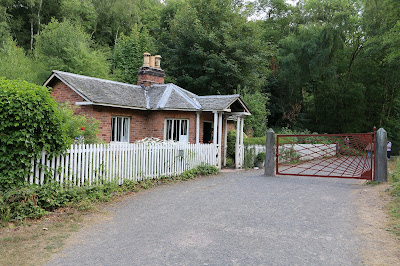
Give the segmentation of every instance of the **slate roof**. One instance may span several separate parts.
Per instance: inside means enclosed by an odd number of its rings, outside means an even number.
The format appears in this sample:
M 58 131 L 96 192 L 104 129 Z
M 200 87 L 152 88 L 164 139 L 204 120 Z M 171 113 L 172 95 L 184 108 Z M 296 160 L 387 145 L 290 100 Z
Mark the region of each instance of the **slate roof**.
M 176 85 L 171 83 L 167 84 L 157 84 L 146 88 L 141 86 L 108 80 L 85 76 L 61 71 L 53 70 L 52 74 L 44 84 L 45 86 L 49 86 L 55 79 L 59 79 L 85 99 L 88 104 L 123 107 L 127 108 L 153 110 L 174 110 L 197 111 L 226 111 L 232 103 L 239 101 L 240 105 L 243 105 L 243 109 L 250 114 L 247 108 L 241 100 L 239 94 L 230 95 L 199 96 Z

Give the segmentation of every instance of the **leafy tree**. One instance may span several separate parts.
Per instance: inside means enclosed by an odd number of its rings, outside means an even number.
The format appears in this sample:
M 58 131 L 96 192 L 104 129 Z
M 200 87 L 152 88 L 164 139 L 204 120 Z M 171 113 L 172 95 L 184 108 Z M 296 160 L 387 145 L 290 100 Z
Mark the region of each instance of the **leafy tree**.
M 1 78 L 0 81 L 0 154 L 0 191 L 11 187 L 18 186 L 24 183 L 31 166 L 31 160 L 38 158 L 43 150 L 52 155 L 60 153 L 66 150 L 67 144 L 67 139 L 65 129 L 59 114 L 56 103 L 46 88 L 22 81 L 14 80 L 8 80 Z
M 154 50 L 154 39 L 149 35 L 148 31 L 143 27 L 140 31 L 136 24 L 129 36 L 121 35 L 117 42 L 115 46 L 112 60 L 113 64 L 113 72 L 117 80 L 133 84 L 137 84 L 137 75 L 139 67 L 141 67 L 143 60 L 143 53 L 148 52 L 152 53 Z
M 21 79 L 38 84 L 40 84 L 44 81 L 39 80 L 37 68 L 42 66 L 35 60 L 24 52 L 23 48 L 18 47 L 16 43 L 9 37 L 4 40 L 2 46 L 0 46 L 0 76 L 9 79 Z
M 42 33 L 36 37 L 36 45 L 35 52 L 38 59 L 46 65 L 43 77 L 47 76 L 50 71 L 54 69 L 86 75 L 104 78 L 108 77 L 110 66 L 109 62 L 107 60 L 107 51 L 96 50 L 93 48 L 94 44 L 89 35 L 82 30 L 79 26 L 74 24 L 67 20 L 60 22 L 53 19 L 48 25 L 44 27 Z
M 34 39 L 36 35 L 39 35 L 42 29 L 42 25 L 49 23 L 52 17 L 58 17 L 59 9 L 59 5 L 58 1 L 50 0 L 22 0 L 18 1 L 8 0 L 3 0 L 2 3 L 6 10 L 9 23 L 8 23 L 13 37 L 17 42 L 20 45 L 24 48 L 32 51 L 34 47 Z
M 98 16 L 97 12 L 92 0 L 62 0 L 60 7 L 60 14 L 63 18 L 71 20 L 75 24 L 81 25 L 87 33 L 89 32 L 93 34 Z
M 96 9 L 97 19 L 93 36 L 96 41 L 102 45 L 106 44 L 110 46 L 114 45 L 119 37 L 123 33 L 128 34 L 135 24 L 140 23 L 140 19 L 138 6 L 136 5 L 136 1 L 124 0 L 116 0 L 112 1 L 106 0 L 93 0 L 93 3 Z
M 248 22 L 246 17 L 240 14 L 240 10 L 237 6 L 238 1 L 225 0 L 221 1 L 214 0 L 210 1 L 201 0 L 197 1 L 188 0 L 183 7 L 177 5 L 178 9 L 173 19 L 170 19 L 167 27 L 163 29 L 163 34 L 161 38 L 162 47 L 160 49 L 161 53 L 166 60 L 164 64 L 167 74 L 175 78 L 179 85 L 198 94 L 232 93 L 239 85 L 255 89 L 260 87 L 265 81 L 266 64 L 265 57 L 265 48 L 257 37 L 260 33 L 255 24 Z
M 242 98 L 246 105 L 251 111 L 252 115 L 245 118 L 244 132 L 252 132 L 254 137 L 258 137 L 265 136 L 267 123 L 267 118 L 269 114 L 269 110 L 267 108 L 268 103 L 269 99 L 267 95 L 258 91 L 253 93 L 249 92 L 247 88 L 242 89 L 244 90 L 239 90 L 239 92 L 242 96 Z

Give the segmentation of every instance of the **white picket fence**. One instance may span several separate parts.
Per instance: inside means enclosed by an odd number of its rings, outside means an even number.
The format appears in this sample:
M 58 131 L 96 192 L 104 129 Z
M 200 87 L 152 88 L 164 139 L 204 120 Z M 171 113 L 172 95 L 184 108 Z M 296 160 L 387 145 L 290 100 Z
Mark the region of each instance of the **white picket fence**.
M 32 168 L 26 180 L 32 184 L 34 183 L 40 185 L 44 183 L 46 176 L 53 179 L 61 184 L 67 182 L 72 185 L 82 186 L 83 185 L 90 185 L 99 181 L 103 182 L 117 180 L 121 183 L 126 179 L 137 181 L 152 178 L 150 179 L 158 178 L 162 176 L 175 176 L 202 164 L 212 165 L 217 166 L 217 147 L 213 144 L 158 143 L 137 143 L 133 144 L 101 144 L 79 145 L 72 145 L 66 154 L 51 158 L 43 151 L 41 158 L 36 161 L 32 160 Z

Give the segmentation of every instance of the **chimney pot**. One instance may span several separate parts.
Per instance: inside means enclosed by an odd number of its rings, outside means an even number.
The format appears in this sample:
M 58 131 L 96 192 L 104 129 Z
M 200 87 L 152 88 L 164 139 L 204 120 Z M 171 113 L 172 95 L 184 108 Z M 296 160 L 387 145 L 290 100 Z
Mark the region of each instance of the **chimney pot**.
M 154 68 L 155 66 L 155 56 L 150 56 L 150 67 Z
M 160 69 L 162 68 L 160 66 L 161 62 L 161 58 L 163 58 L 159 55 L 156 55 L 155 58 L 155 68 Z
M 150 67 L 150 58 L 151 54 L 146 52 L 143 54 L 143 67 Z

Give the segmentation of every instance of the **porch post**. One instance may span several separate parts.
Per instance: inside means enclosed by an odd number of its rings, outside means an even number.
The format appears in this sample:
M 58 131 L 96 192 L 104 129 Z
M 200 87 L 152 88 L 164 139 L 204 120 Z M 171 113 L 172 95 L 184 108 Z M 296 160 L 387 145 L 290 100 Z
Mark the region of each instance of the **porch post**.
M 220 162 L 220 155 L 221 157 L 220 150 L 218 144 L 218 134 L 217 136 L 218 128 L 218 112 L 215 111 L 214 114 L 213 132 L 213 143 L 217 149 L 216 165 L 219 169 L 221 167 Z
M 226 166 L 227 150 L 227 132 L 228 134 L 227 129 L 227 118 L 225 115 L 224 124 L 224 160 L 223 165 Z
M 199 142 L 200 128 L 200 112 L 196 112 L 196 144 L 200 143 Z
M 222 159 L 221 155 L 222 157 L 222 113 L 219 113 L 218 116 L 218 142 L 219 148 L 218 146 L 219 151 L 219 155 L 218 162 L 220 169 L 221 167 Z
M 214 116 L 213 131 L 213 143 L 216 144 L 217 144 L 217 135 L 218 127 L 217 129 L 218 123 L 218 113 L 216 112 L 214 112 Z
M 244 136 L 243 131 L 244 123 L 244 119 L 245 118 L 241 117 L 240 132 L 240 145 L 243 146 L 243 140 Z
M 235 167 L 236 169 L 240 167 L 239 158 L 240 147 L 239 146 L 240 141 L 239 139 L 240 135 L 239 130 L 240 132 L 240 123 L 241 118 L 239 117 L 237 117 L 236 130 L 236 135 L 235 152 Z

